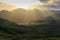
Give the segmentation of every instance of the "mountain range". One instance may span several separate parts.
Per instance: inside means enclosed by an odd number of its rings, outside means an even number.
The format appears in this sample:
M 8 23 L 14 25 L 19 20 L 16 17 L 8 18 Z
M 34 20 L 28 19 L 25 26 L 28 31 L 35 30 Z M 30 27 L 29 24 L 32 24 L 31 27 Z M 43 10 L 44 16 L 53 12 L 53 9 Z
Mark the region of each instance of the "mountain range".
M 12 21 L 20 25 L 21 23 L 27 25 L 33 22 L 36 22 L 38 20 L 44 20 L 46 18 L 50 17 L 50 16 L 57 21 L 60 20 L 58 16 L 56 16 L 60 14 L 59 13 L 58 11 L 60 10 L 44 10 L 38 9 L 39 7 L 37 5 L 36 8 L 28 10 L 21 8 L 16 9 L 11 11 L 4 10 L 0 11 L 0 18 L 7 19 L 7 20 Z M 43 7 L 42 6 L 42 8 L 43 8 Z M 37 8 L 37 7 L 38 7 L 38 8 Z
M 7 32 L 8 34 L 10 36 L 9 34 L 11 34 L 16 36 L 19 36 L 19 37 L 47 37 L 47 36 L 60 36 L 60 21 L 59 20 L 60 20 L 60 10 L 40 10 L 43 9 L 43 7 L 39 8 L 38 6 L 35 6 L 35 8 L 27 10 L 22 8 L 18 8 L 11 11 L 8 11 L 8 10 L 2 10 L 0 11 L 0 30 L 3 30 L 4 32 Z M 21 24 L 21 23 L 23 23 Z M 41 35 L 43 35 L 41 36 Z M 39 9 L 38 9 L 39 8 Z

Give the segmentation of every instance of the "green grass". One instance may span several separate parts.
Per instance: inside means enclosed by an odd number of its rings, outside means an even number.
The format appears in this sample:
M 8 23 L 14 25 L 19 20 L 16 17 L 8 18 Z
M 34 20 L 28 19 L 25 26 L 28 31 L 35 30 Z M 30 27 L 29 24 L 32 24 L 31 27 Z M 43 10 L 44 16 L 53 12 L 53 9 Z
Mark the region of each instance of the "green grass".
M 46 20 L 39 20 L 38 22 L 40 22 L 41 24 L 40 25 L 29 25 L 27 28 L 26 26 L 18 25 L 16 23 L 7 20 L 4 20 L 4 19 L 0 19 L 0 40 L 60 40 L 60 37 L 49 37 L 49 35 L 56 32 L 56 34 L 60 34 L 60 32 L 57 31 L 57 30 L 60 30 L 60 26 L 56 26 L 55 21 L 51 19 L 46 19 Z M 53 28 L 50 28 L 50 29 L 45 29 L 45 27 L 53 27 Z M 42 37 L 41 35 L 44 35 L 44 34 L 48 36 L 44 36 Z M 52 29 L 53 31 L 51 31 Z M 34 33 L 35 35 L 33 35 Z M 46 33 L 48 33 L 46 34 Z M 43 24 L 42 23 L 43 23 Z M 53 24 L 53 25 L 52 24 Z M 55 27 L 55 28 L 54 27 Z M 56 28 L 57 27 L 57 28 Z M 37 29 L 38 29 L 38 30 Z M 48 35 L 47 34 L 48 34 Z M 54 34 L 55 35 L 55 34 Z

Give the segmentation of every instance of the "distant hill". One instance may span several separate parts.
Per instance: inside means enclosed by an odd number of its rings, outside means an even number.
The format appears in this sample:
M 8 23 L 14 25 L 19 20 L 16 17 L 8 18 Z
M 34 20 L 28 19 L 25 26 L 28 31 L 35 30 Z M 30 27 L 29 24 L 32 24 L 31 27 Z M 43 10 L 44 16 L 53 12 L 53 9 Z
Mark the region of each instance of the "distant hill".
M 60 23 L 60 10 L 51 10 L 55 15 L 56 16 L 52 16 L 56 21 Z
M 22 19 L 20 18 L 21 14 L 14 13 L 9 11 L 3 10 L 1 11 L 0 12 L 0 18 L 1 18 L 11 21 L 16 23 L 20 23 Z M 18 15 L 19 15 L 19 16 L 18 17 Z M 23 17 L 23 16 L 22 15 L 22 17 Z
M 0 11 L 0 18 L 6 19 L 7 20 L 15 22 L 17 19 L 14 18 L 16 18 L 14 14 L 11 12 L 5 10 L 1 10 L 3 11 Z
M 55 20 L 59 22 L 59 17 L 56 15 L 60 13 L 57 13 L 55 10 L 55 12 L 51 10 L 42 10 L 36 9 L 28 10 L 20 8 L 19 8 L 17 9 L 16 9 L 12 11 L 8 11 L 4 10 L 0 11 L 0 17 L 4 19 L 6 19 L 13 22 L 17 23 L 19 25 L 29 25 L 33 22 L 37 22 L 37 20 L 43 20 L 49 17 L 50 16 Z
M 29 23 L 27 25 L 30 24 L 32 22 L 36 21 L 36 20 L 44 20 L 45 18 L 48 18 L 49 16 L 51 16 L 55 14 L 52 11 L 48 11 L 48 10 L 41 10 L 40 8 L 38 9 L 38 8 L 35 8 L 30 10 L 22 9 L 22 8 L 19 8 L 12 11 L 15 14 L 15 16 L 17 16 L 16 18 L 17 18 L 17 23 L 19 24 L 19 23 L 25 23 L 26 24 L 26 23 Z M 17 16 L 18 15 L 18 16 Z
M 20 8 L 16 9 L 12 11 L 14 13 L 16 20 L 17 18 L 17 23 L 21 23 L 28 22 L 29 21 L 28 16 L 29 15 L 27 10 L 25 9 Z M 27 21 L 27 19 L 28 19 L 28 20 Z
M 60 10 L 50 10 L 53 11 L 55 14 L 56 15 L 59 17 L 60 17 Z

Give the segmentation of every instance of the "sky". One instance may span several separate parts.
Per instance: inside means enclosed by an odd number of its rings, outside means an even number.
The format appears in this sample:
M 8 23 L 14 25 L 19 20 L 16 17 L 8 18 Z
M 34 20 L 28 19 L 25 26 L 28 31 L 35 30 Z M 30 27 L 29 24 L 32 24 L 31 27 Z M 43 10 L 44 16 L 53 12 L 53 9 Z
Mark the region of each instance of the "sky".
M 15 7 L 25 8 L 35 5 L 41 5 L 41 4 L 48 8 L 56 9 L 60 9 L 60 0 L 48 0 L 50 1 L 46 0 L 0 0 L 1 2 L 5 2 L 12 5 L 17 6 Z M 49 5 L 44 5 L 47 4 Z M 53 3 L 54 5 L 52 5 Z M 55 4 L 56 4 L 57 5 L 55 5 Z
M 0 0 L 1 1 L 5 2 L 12 5 L 19 7 L 26 8 L 30 6 L 39 4 L 40 2 L 39 1 L 29 0 Z

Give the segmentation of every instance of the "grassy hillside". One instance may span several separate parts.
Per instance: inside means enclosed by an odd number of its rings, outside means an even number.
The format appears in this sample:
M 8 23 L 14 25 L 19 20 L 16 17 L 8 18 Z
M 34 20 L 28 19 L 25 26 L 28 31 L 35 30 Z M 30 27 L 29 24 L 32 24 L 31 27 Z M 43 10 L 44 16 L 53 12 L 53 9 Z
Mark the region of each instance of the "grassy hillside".
M 16 23 L 3 19 L 0 18 L 0 36 L 1 40 L 16 40 L 14 39 L 19 40 L 34 40 L 32 39 L 36 40 L 34 39 L 38 40 L 36 39 L 40 40 L 42 36 L 42 40 L 43 39 L 46 37 L 50 37 L 53 36 L 51 37 L 55 36 L 53 37 L 60 36 L 60 30 L 59 32 L 60 28 L 59 30 L 60 26 L 55 20 L 48 18 L 44 20 L 38 20 L 38 23 L 40 23 L 40 25 L 31 25 L 27 26 L 17 25 Z M 42 24 L 41 25 L 41 23 L 42 23 Z

